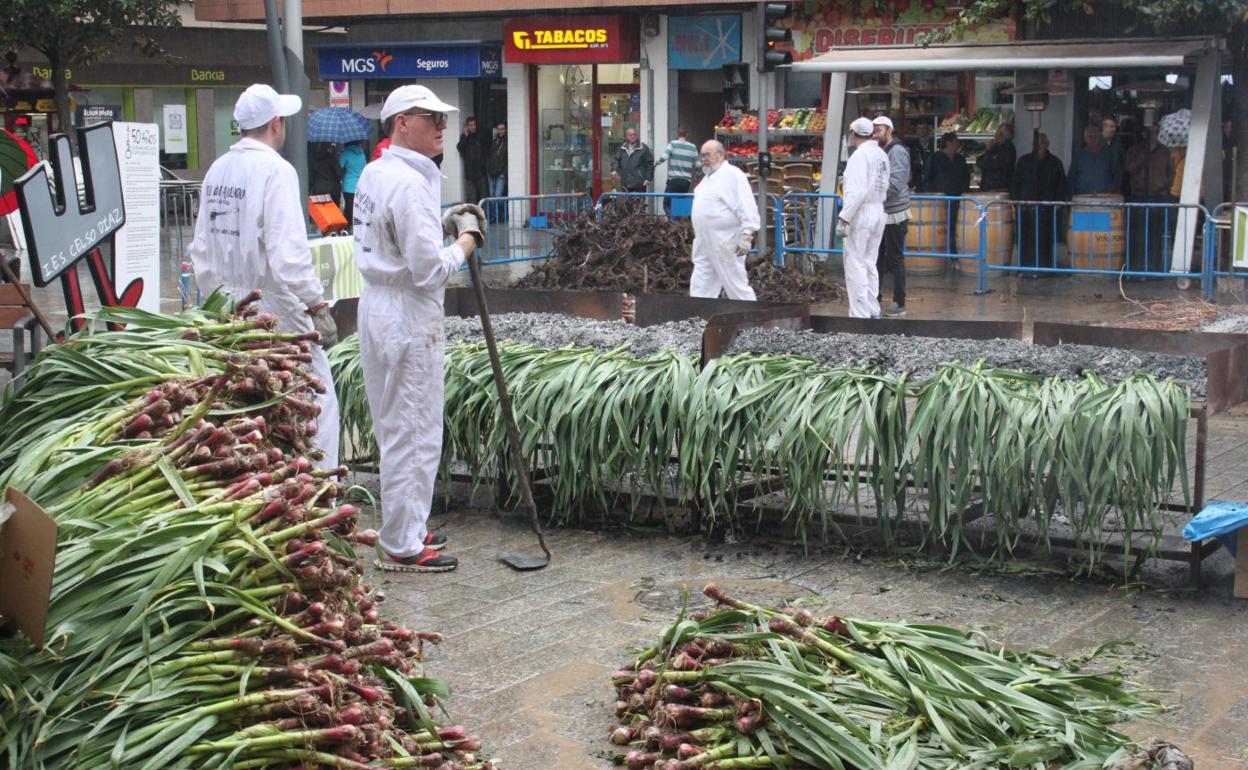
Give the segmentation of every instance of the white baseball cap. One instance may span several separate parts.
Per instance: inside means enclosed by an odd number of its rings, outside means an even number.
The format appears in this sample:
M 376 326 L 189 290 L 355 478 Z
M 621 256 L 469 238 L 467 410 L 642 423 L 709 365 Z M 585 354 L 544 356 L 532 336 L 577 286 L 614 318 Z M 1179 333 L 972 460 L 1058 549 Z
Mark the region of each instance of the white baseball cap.
M 427 87 L 418 85 L 404 85 L 391 92 L 385 101 L 380 113 L 381 120 L 386 121 L 391 117 L 415 109 L 421 109 L 433 113 L 442 113 L 457 112 L 458 108 L 443 102 Z
M 288 117 L 297 113 L 302 109 L 302 101 L 298 95 L 280 94 L 268 84 L 254 84 L 245 90 L 236 103 L 233 114 L 235 120 L 243 131 L 261 127 L 278 117 Z
M 867 137 L 872 136 L 874 129 L 871 121 L 864 117 L 859 117 L 851 123 L 850 128 L 853 133 L 859 136 Z
M 872 121 L 873 125 L 881 125 L 886 127 L 891 130 L 893 130 L 894 126 L 890 118 L 882 115 L 877 117 Z

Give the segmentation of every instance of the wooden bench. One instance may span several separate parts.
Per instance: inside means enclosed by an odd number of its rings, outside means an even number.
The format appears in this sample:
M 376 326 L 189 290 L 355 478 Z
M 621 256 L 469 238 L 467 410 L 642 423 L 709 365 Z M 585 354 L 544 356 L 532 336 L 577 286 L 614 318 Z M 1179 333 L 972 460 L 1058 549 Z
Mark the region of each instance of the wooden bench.
M 30 364 L 44 344 L 43 337 L 36 318 L 29 307 L 25 305 L 22 296 L 15 284 L 0 282 L 0 332 L 12 330 L 12 353 L 0 353 L 0 368 L 8 370 L 15 381 L 24 368 Z M 28 294 L 31 286 L 23 284 Z

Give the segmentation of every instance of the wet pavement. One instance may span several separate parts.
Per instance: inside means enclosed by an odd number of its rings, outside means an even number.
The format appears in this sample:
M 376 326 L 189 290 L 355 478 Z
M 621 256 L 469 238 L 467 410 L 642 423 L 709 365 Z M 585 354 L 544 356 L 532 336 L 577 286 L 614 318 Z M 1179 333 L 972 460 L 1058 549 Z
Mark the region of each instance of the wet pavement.
M 512 770 L 610 767 L 614 694 L 607 677 L 635 647 L 647 645 L 674 614 L 686 585 L 695 599 L 709 580 L 770 603 L 801 595 L 820 595 L 829 610 L 857 617 L 943 623 L 978 630 L 1005 644 L 1077 657 L 1109 641 L 1126 639 L 1136 643 L 1123 662 L 1141 684 L 1165 690 L 1159 697 L 1176 708 L 1156 723 L 1130 726 L 1132 735 L 1169 738 L 1191 753 L 1200 769 L 1248 768 L 1248 601 L 1231 599 L 1231 562 L 1224 551 L 1205 561 L 1205 588 L 1198 593 L 1185 588 L 1186 565 L 1165 563 L 1146 572 L 1146 583 L 1127 586 L 1057 575 L 1036 562 L 1014 562 L 1009 569 L 974 570 L 921 559 L 902 560 L 843 547 L 806 551 L 788 544 L 753 538 L 738 546 L 712 545 L 702 538 L 658 535 L 637 529 L 591 532 L 565 528 L 549 534 L 555 561 L 544 571 L 517 574 L 496 561 L 499 551 L 533 547 L 520 521 L 491 514 L 461 499 L 432 523 L 448 535 L 461 567 L 451 574 L 422 576 L 369 575 L 387 588 L 389 612 L 415 628 L 443 631 L 447 640 L 430 654 L 428 672 L 452 685 L 451 714 L 485 739 L 487 751 Z M 1200 297 L 1197 291 L 1178 291 L 1171 280 L 1121 286 L 1113 279 L 1051 278 L 1023 281 L 995 274 L 989 294 L 976 296 L 974 275 L 912 276 L 907 306 L 909 318 L 1101 322 L 1140 312 L 1139 300 Z M 1219 415 L 1210 421 L 1208 497 L 1248 501 L 1248 416 Z M 181 306 L 178 269 L 187 235 L 164 231 L 161 309 L 171 312 Z M 58 325 L 65 317 L 58 284 L 36 290 L 36 299 Z M 505 286 L 527 270 L 527 262 L 488 268 L 487 282 Z M 1242 306 L 1245 291 L 1241 281 L 1226 281 L 1220 299 L 1225 307 Z M 820 312 L 845 314 L 843 301 L 817 307 Z M 376 480 L 362 475 L 354 479 L 369 486 Z M 95 292 L 85 284 L 89 307 Z

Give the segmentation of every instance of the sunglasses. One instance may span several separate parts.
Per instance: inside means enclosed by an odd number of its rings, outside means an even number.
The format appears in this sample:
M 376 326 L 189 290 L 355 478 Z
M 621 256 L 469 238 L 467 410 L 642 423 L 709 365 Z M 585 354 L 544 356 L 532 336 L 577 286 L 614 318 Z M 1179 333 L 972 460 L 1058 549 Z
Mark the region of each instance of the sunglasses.
M 445 128 L 448 123 L 448 116 L 443 113 L 437 113 L 413 111 L 401 114 L 405 116 L 419 116 L 428 118 L 436 128 Z

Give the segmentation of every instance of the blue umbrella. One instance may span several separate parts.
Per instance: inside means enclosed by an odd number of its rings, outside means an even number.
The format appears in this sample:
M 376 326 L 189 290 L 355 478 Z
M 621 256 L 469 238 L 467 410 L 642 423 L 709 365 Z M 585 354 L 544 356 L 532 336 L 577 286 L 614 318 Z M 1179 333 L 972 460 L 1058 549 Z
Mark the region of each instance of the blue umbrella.
M 330 142 L 340 144 L 367 139 L 373 130 L 372 124 L 363 115 L 343 107 L 326 107 L 311 114 L 308 126 L 308 142 Z

